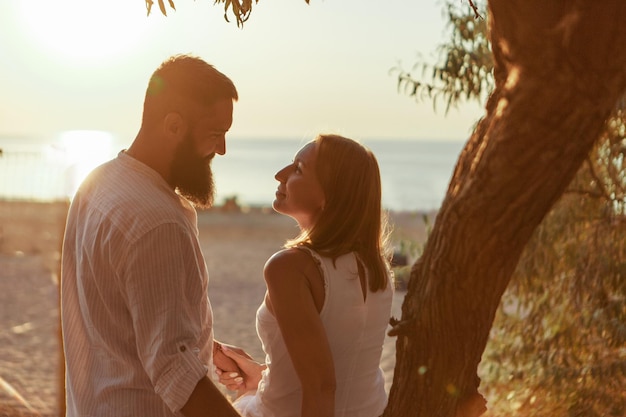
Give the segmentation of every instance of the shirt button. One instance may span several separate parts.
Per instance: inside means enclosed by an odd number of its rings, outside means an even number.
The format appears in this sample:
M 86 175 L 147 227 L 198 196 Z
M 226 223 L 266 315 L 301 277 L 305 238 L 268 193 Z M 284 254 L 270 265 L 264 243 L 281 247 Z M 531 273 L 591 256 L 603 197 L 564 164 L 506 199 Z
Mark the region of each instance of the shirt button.
M 180 346 L 179 350 L 182 352 L 185 352 L 186 350 L 186 346 L 182 345 L 184 346 Z

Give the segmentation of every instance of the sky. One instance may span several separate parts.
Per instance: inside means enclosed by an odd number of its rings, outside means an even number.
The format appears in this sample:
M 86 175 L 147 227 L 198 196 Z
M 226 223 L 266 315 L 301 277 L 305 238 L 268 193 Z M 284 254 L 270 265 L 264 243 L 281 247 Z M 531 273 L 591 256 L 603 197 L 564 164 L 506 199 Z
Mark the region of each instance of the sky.
M 311 0 L 308 6 L 304 0 L 261 0 L 253 6 L 252 15 L 242 28 L 224 19 L 223 5 L 214 5 L 214 0 L 176 0 L 177 10 L 162 16 L 156 5 L 147 17 L 144 0 L 4 0 L 0 4 L 0 137 L 52 138 L 67 131 L 89 130 L 110 132 L 121 143 L 130 143 L 138 130 L 144 93 L 150 75 L 161 62 L 172 54 L 189 53 L 199 56 L 230 77 L 238 88 L 240 98 L 234 109 L 233 137 L 306 139 L 322 132 L 339 133 L 356 139 L 387 138 L 465 140 L 483 111 L 478 104 L 464 105 L 445 114 L 442 108 L 435 111 L 430 101 L 419 102 L 398 91 L 393 67 L 411 68 L 417 57 L 433 63 L 437 47 L 446 37 L 442 5 L 439 0 Z

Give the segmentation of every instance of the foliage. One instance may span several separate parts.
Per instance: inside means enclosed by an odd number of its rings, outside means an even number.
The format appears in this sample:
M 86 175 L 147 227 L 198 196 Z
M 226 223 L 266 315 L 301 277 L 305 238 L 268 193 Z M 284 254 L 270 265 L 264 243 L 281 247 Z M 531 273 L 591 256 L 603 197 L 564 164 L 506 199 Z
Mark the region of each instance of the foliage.
M 483 385 L 487 387 L 506 387 L 505 393 L 491 393 L 499 400 L 494 402 L 501 414 L 511 415 L 510 408 L 517 409 L 520 416 L 621 416 L 626 414 L 626 316 L 626 178 L 624 168 L 626 140 L 614 126 L 624 126 L 624 113 L 616 111 L 604 134 L 568 189 L 537 230 L 526 248 L 502 301 L 482 363 Z
M 601 137 L 563 196 L 543 221 L 528 244 L 501 302 L 479 370 L 483 381 L 480 388 L 490 396 L 490 414 L 496 416 L 626 416 L 626 298 L 626 112 L 623 99 L 617 106 Z M 485 101 L 493 87 L 493 62 L 487 38 L 487 24 L 474 8 L 463 8 L 447 4 L 451 33 L 450 42 L 439 47 L 440 61 L 434 67 L 419 61 L 413 66 L 413 73 L 398 69 L 398 87 L 416 100 L 431 99 L 436 108 L 437 100 L 445 100 L 446 110 L 464 100 Z M 415 75 L 415 69 L 421 69 L 421 78 Z M 423 81 L 429 73 L 431 80 Z M 484 9 L 484 1 L 477 5 Z
M 228 15 L 230 10 L 231 14 L 235 17 L 236 21 L 238 27 L 243 27 L 243 25 L 248 19 L 252 13 L 253 0 L 214 0 L 214 4 L 224 4 L 224 19 L 229 23 Z M 164 0 L 157 0 L 158 5 L 161 12 L 164 16 L 167 16 L 167 7 Z M 145 0 L 147 12 L 148 15 L 150 15 L 155 0 Z M 167 0 L 169 8 L 176 11 L 174 0 Z M 258 0 L 254 0 L 254 4 L 258 4 Z M 310 0 L 304 0 L 308 4 Z
M 238 27 L 243 27 L 243 25 L 248 19 L 252 11 L 252 0 L 215 0 L 213 4 L 224 4 L 224 19 L 229 23 L 228 15 L 229 9 L 233 16 L 235 17 Z M 165 0 L 157 0 L 161 13 L 165 16 L 167 16 L 167 8 L 165 4 Z M 154 3 L 154 0 L 145 0 L 148 15 L 150 14 Z M 176 10 L 174 0 L 167 0 L 169 6 L 172 10 Z M 256 4 L 259 0 L 255 0 Z
M 423 62 L 416 62 L 410 72 L 399 67 L 393 68 L 393 72 L 397 73 L 398 81 L 398 89 L 417 100 L 432 99 L 435 109 L 440 99 L 446 103 L 445 112 L 463 100 L 472 100 L 485 101 L 493 87 L 493 59 L 487 38 L 487 22 L 482 16 L 477 17 L 478 11 L 461 6 L 456 2 L 447 4 L 447 12 L 451 34 L 450 42 L 439 46 L 438 51 L 442 58 L 439 64 L 432 66 Z M 431 75 L 431 81 L 423 81 L 429 70 Z M 484 1 L 480 5 L 484 8 Z

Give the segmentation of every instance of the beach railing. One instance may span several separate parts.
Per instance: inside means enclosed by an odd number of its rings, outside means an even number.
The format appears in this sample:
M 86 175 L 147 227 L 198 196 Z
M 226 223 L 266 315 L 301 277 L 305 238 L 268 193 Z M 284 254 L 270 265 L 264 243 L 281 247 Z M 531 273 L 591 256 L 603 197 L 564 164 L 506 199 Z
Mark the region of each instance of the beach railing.
M 70 191 L 72 168 L 67 166 L 64 155 L 53 148 L 48 146 L 38 146 L 23 147 L 1 147 L 0 152 L 0 199 L 9 200 L 52 201 L 67 199 Z

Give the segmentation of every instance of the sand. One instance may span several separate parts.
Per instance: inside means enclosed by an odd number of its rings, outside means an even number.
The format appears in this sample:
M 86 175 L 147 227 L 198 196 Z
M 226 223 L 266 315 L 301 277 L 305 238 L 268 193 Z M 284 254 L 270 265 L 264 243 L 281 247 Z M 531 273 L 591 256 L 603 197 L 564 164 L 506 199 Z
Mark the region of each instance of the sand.
M 61 235 L 67 208 L 64 203 L 0 202 L 0 320 L 0 417 L 26 415 L 58 416 L 58 398 L 61 393 L 58 381 L 60 362 L 60 348 L 58 334 L 58 294 L 57 277 Z M 290 218 L 276 214 L 270 210 L 257 208 L 244 212 L 238 210 L 227 212 L 217 209 L 201 213 L 199 217 L 200 240 L 210 275 L 210 297 L 214 312 L 215 334 L 218 340 L 242 347 L 258 360 L 263 358 L 254 323 L 256 309 L 262 300 L 265 288 L 261 272 L 266 259 L 282 246 L 285 239 L 297 235 L 297 225 Z M 390 217 L 395 229 L 394 240 L 406 239 L 417 242 L 425 241 L 425 226 L 420 213 L 391 213 Z M 395 361 L 395 339 L 387 338 L 381 365 L 385 373 L 387 389 L 391 383 Z M 404 292 L 397 290 L 394 301 L 394 314 L 398 317 Z

